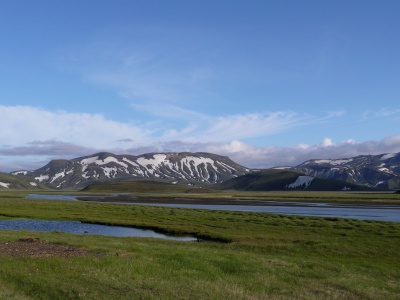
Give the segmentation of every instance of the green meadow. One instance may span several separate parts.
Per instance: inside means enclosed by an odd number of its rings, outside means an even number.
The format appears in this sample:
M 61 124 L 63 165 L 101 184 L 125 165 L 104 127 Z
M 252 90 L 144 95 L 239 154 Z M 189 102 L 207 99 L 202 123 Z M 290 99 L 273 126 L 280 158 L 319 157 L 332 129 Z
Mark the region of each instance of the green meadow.
M 0 219 L 11 219 L 76 220 L 86 222 L 147 228 L 178 235 L 192 235 L 200 238 L 201 242 L 184 242 L 132 237 L 127 238 L 69 234 L 60 232 L 0 231 L 0 243 L 16 241 L 25 237 L 36 237 L 49 243 L 84 247 L 96 255 L 69 257 L 54 256 L 48 257 L 17 257 L 0 255 L 0 299 L 400 299 L 400 224 L 396 223 L 354 220 L 350 219 L 291 216 L 257 213 L 199 210 L 87 202 L 31 200 L 22 198 L 27 192 L 0 192 Z M 172 190 L 167 193 L 168 197 L 183 196 L 254 197 L 258 195 L 260 199 L 271 199 L 279 194 L 281 199 L 304 199 L 317 201 L 318 196 L 326 201 L 400 202 L 400 195 L 386 194 L 304 193 L 299 192 L 267 194 L 270 198 L 259 193 L 249 194 L 242 192 L 216 192 L 192 194 L 187 190 Z M 147 195 L 148 191 L 139 191 L 135 195 Z M 167 196 L 161 189 L 158 197 Z M 134 194 L 132 190 L 120 191 Z M 111 188 L 100 192 L 112 192 Z

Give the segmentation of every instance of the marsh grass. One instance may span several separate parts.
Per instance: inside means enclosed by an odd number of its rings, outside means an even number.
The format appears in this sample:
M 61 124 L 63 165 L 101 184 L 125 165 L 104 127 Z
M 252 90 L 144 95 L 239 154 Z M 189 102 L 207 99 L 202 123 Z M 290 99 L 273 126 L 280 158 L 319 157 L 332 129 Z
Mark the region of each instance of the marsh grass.
M 17 258 L 0 255 L 0 299 L 262 299 L 398 299 L 400 294 L 400 263 L 398 257 L 400 246 L 400 224 L 335 218 L 327 219 L 321 218 L 237 212 L 196 210 L 156 207 L 61 201 L 40 201 L 6 197 L 0 198 L 0 218 L 21 218 L 70 220 L 119 225 L 145 227 L 178 234 L 192 234 L 204 238 L 205 242 L 181 242 L 144 238 L 123 238 L 83 235 L 75 235 L 57 232 L 0 231 L 0 242 L 13 241 L 32 235 L 48 242 L 68 245 L 83 246 L 102 255 L 77 257 L 31 257 Z

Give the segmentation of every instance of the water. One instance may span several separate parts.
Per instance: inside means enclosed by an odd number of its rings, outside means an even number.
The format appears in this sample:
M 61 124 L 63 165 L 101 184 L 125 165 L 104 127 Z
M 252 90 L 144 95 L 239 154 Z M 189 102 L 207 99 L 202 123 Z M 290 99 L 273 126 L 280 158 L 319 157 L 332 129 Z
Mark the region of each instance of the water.
M 382 208 L 374 206 L 373 208 L 360 207 L 359 209 L 355 204 L 350 207 L 339 207 L 326 205 L 322 203 L 314 206 L 300 206 L 298 205 L 294 206 L 276 205 L 278 206 L 270 205 L 263 206 L 239 205 L 212 205 L 190 204 L 148 204 L 138 203 L 138 205 L 157 206 L 197 209 L 218 210 L 240 211 L 247 212 L 256 212 L 280 214 L 294 215 L 309 216 L 328 217 L 349 218 L 363 220 L 369 220 L 395 222 L 400 222 L 400 207 L 394 208 L 391 206 L 388 208 Z
M 62 195 L 58 195 L 34 194 L 30 194 L 25 197 L 25 198 L 30 199 L 50 200 L 60 200 L 73 201 L 73 200 L 77 201 L 76 198 L 76 196 Z
M 0 230 L 24 230 L 48 232 L 55 231 L 78 234 L 88 234 L 108 236 L 127 237 L 146 237 L 180 241 L 197 241 L 197 239 L 193 237 L 182 237 L 168 236 L 151 230 L 147 230 L 129 227 L 117 226 L 110 226 L 104 225 L 83 223 L 78 221 L 59 221 L 37 220 L 0 220 Z
M 350 218 L 362 220 L 369 220 L 395 222 L 400 222 L 400 205 L 385 205 L 363 204 L 341 204 L 319 203 L 285 202 L 277 201 L 259 201 L 266 205 L 219 205 L 197 204 L 170 204 L 148 203 L 117 203 L 120 204 L 128 204 L 154 206 L 197 209 L 220 210 L 255 212 L 295 215 L 310 216 L 327 217 Z M 76 200 L 76 196 L 52 195 L 39 195 L 31 194 L 26 197 L 33 199 L 62 200 Z M 236 201 L 240 203 L 241 200 Z

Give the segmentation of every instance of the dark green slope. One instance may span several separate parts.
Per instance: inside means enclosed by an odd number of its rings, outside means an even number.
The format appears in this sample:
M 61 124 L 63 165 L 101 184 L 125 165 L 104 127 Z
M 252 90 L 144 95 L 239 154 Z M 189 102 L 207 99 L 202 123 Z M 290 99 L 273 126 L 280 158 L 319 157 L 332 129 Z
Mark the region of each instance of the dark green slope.
M 282 170 L 270 169 L 252 173 L 251 173 L 228 180 L 220 184 L 212 186 L 213 188 L 227 190 L 232 189 L 232 190 L 255 191 L 278 190 L 283 189 L 285 185 L 288 185 L 295 181 L 302 174 L 297 172 Z
M 81 191 L 83 191 L 96 193 L 101 192 L 118 192 L 133 193 L 131 192 L 140 193 L 171 193 L 192 191 L 196 192 L 197 189 L 200 192 L 204 189 L 196 188 L 186 185 L 174 184 L 157 181 L 143 180 L 130 180 L 128 181 L 112 182 L 96 183 L 88 186 Z
M 298 180 L 300 176 L 304 176 L 307 178 L 312 178 L 304 174 L 287 170 L 268 169 L 262 171 L 251 173 L 228 180 L 212 187 L 216 189 L 227 190 L 258 191 L 289 190 L 329 191 L 338 191 L 342 190 L 361 191 L 376 190 L 369 187 L 353 184 L 339 180 L 313 178 L 308 185 L 307 183 L 297 185 L 291 188 L 289 187 Z

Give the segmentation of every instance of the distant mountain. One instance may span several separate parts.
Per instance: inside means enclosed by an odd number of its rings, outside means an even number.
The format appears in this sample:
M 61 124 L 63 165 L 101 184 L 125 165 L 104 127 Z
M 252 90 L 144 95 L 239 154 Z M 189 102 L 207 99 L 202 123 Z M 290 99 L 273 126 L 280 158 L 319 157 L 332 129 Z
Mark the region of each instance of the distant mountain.
M 193 184 L 199 185 L 200 184 L 219 183 L 231 178 L 243 175 L 251 171 L 226 157 L 208 153 L 191 153 L 187 152 L 179 153 L 153 153 L 136 156 L 130 155 L 117 155 L 110 153 L 103 152 L 92 155 L 69 160 L 53 160 L 43 167 L 34 171 L 29 173 L 36 181 L 53 188 L 82 188 L 94 183 L 113 181 L 119 181 L 133 179 L 154 179 L 161 180 L 172 183 Z M 18 171 L 23 175 L 22 171 Z
M 346 188 L 359 189 L 356 185 L 361 185 L 366 187 L 384 189 L 400 189 L 400 153 L 375 155 L 368 155 L 339 159 L 315 159 L 309 160 L 295 167 L 287 167 L 277 168 L 255 172 L 234 162 L 227 157 L 209 153 L 192 153 L 188 152 L 176 153 L 150 153 L 137 156 L 129 155 L 117 155 L 104 152 L 68 160 L 53 160 L 43 167 L 33 171 L 16 171 L 11 174 L 18 178 L 26 178 L 20 183 L 0 179 L 0 188 L 10 188 L 11 184 L 30 187 L 35 184 L 52 188 L 73 189 L 80 189 L 94 183 L 122 181 L 137 179 L 149 179 L 173 183 L 197 185 L 217 184 L 230 180 L 220 187 L 254 190 L 300 188 L 305 187 L 309 190 L 339 190 L 345 188 L 342 183 L 346 182 Z M 320 179 L 327 179 L 335 181 L 320 181 Z M 234 178 L 246 175 L 238 180 Z
M 0 172 L 0 190 L 17 189 L 28 189 L 33 190 L 38 189 L 42 189 L 46 188 L 44 185 L 39 182 L 37 182 L 34 178 L 27 176 L 18 176 L 10 174 Z
M 230 190 L 257 191 L 295 190 L 324 191 L 348 191 L 346 190 L 358 191 L 373 190 L 373 188 L 358 185 L 339 180 L 327 179 L 322 179 L 306 175 L 298 172 L 287 170 L 282 170 L 270 169 L 251 173 L 235 178 L 231 179 L 216 185 L 213 187 L 217 189 Z
M 290 170 L 298 171 L 307 175 L 325 179 L 331 179 L 342 180 L 350 183 L 359 184 L 371 187 L 386 189 L 400 189 L 400 153 L 396 153 L 392 154 L 370 155 L 364 155 L 355 157 L 339 159 L 313 159 L 305 162 Z

